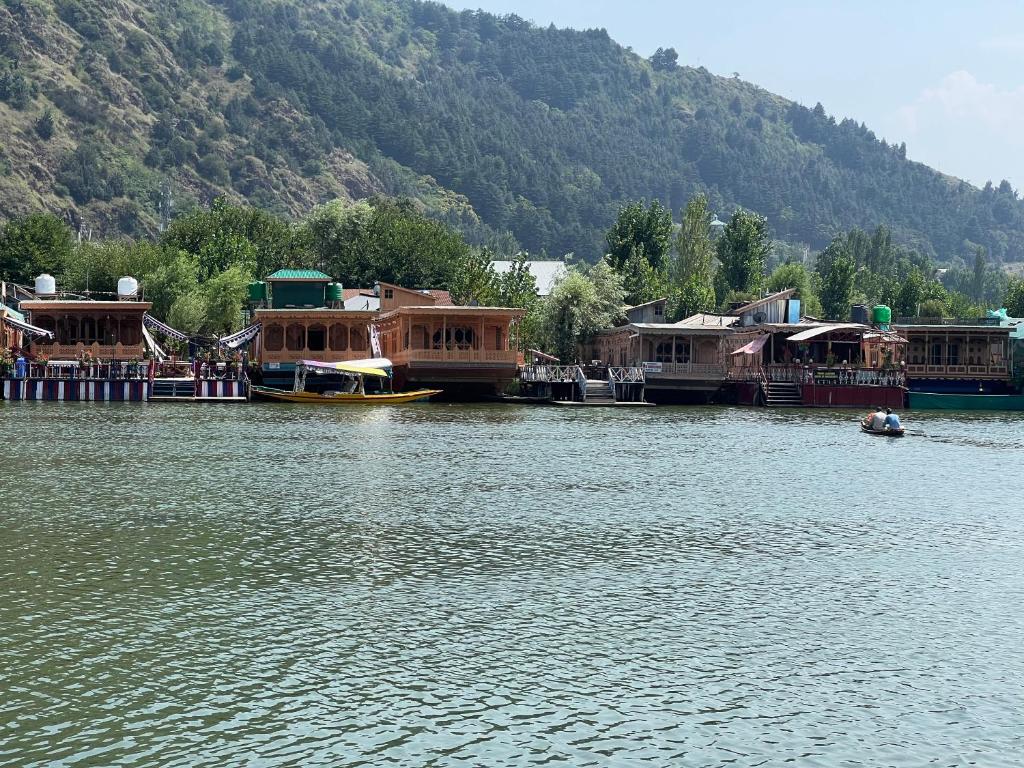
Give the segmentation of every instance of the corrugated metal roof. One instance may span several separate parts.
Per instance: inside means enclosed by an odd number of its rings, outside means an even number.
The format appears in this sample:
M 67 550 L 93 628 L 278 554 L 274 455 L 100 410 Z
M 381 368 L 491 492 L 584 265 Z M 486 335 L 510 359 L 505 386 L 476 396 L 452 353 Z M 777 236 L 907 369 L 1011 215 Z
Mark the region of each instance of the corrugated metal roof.
M 318 270 L 296 269 L 280 269 L 266 278 L 266 280 L 305 280 L 326 281 L 330 282 L 332 278 Z

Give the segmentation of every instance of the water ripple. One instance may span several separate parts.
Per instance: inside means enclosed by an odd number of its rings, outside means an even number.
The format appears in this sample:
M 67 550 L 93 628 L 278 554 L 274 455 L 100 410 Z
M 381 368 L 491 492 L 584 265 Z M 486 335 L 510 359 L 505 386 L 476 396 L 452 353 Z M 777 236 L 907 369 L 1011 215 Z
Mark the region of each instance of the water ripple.
M 638 412 L 436 406 L 332 412 L 296 407 L 93 406 L 25 403 L 0 406 L 8 449 L 0 482 L 0 766 L 513 766 L 538 765 L 607 766 L 906 766 L 1017 765 L 1024 750 L 1024 557 L 1020 417 L 1000 415 L 973 421 L 968 440 L 961 424 L 940 415 L 913 418 L 918 434 L 896 442 L 860 436 L 850 414 L 661 408 Z

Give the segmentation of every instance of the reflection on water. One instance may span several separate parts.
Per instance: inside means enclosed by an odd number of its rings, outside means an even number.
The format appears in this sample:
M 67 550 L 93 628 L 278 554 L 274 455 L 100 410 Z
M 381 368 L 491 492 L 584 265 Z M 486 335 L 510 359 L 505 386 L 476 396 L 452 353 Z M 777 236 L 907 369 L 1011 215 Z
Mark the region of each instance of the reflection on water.
M 1017 765 L 1024 748 L 1024 579 L 1020 416 L 972 414 L 967 423 L 939 414 L 909 414 L 907 439 L 883 440 L 859 434 L 856 413 L 697 408 L 629 410 L 448 406 L 360 409 L 25 404 L 0 406 L 6 449 L 0 479 L 0 723 L 0 765 L 637 765 Z

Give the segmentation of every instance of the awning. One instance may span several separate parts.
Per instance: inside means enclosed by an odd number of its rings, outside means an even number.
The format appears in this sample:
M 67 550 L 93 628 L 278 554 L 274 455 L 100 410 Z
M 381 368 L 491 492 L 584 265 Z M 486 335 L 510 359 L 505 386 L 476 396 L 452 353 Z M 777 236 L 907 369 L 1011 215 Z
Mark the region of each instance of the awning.
M 801 342 L 833 331 L 853 329 L 864 329 L 865 326 L 858 324 L 835 324 L 816 327 L 798 333 L 788 338 L 787 341 L 792 342 Z
M 46 338 L 53 338 L 53 332 L 35 326 L 8 316 L 4 316 L 3 322 L 9 326 L 30 335 L 39 336 Z
M 347 362 L 337 363 L 331 363 L 308 360 L 299 360 L 298 365 L 317 370 L 329 371 L 333 371 L 358 375 L 366 375 L 387 378 L 389 375 L 387 371 L 382 368 L 357 366 Z
M 732 355 L 747 354 L 755 354 L 761 351 L 769 338 L 769 334 L 764 334 L 759 336 L 747 344 L 733 352 Z
M 189 341 L 189 336 L 181 332 L 176 330 L 146 313 L 143 317 L 144 324 L 151 329 L 166 336 L 182 341 Z
M 219 344 L 234 349 L 248 343 L 258 335 L 262 327 L 262 323 L 256 323 L 236 333 L 219 339 Z

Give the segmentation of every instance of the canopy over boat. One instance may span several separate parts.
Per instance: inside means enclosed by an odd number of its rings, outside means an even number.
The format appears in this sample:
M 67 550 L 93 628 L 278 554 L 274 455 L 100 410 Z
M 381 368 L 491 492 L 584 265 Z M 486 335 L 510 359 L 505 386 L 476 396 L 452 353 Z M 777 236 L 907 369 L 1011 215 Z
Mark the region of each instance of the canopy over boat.
M 363 365 L 356 365 L 350 362 L 343 362 L 333 363 L 310 360 L 300 360 L 297 366 L 302 366 L 308 369 L 323 371 L 347 373 L 366 376 L 373 376 L 385 378 L 389 377 L 388 371 L 381 367 L 375 367 Z M 382 362 L 390 362 L 383 359 Z

